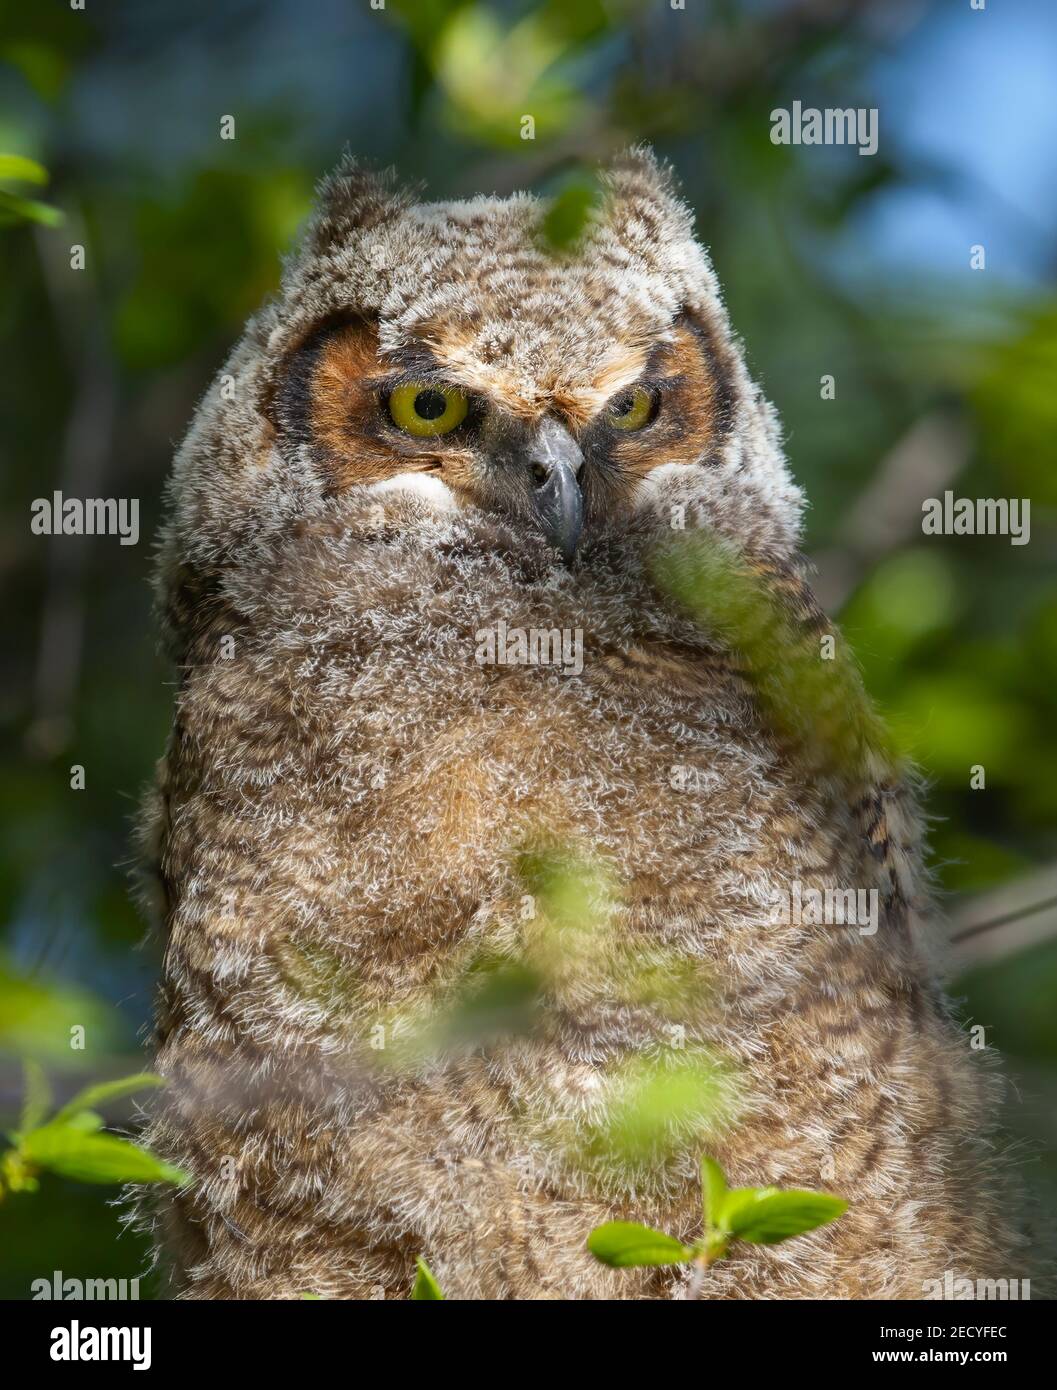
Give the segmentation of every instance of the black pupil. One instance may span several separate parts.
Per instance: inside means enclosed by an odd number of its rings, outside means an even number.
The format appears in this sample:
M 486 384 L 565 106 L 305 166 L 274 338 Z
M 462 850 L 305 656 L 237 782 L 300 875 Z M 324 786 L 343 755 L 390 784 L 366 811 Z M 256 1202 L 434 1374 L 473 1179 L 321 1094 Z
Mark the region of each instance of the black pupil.
M 424 390 L 417 394 L 414 401 L 414 410 L 419 417 L 428 420 L 434 420 L 442 417 L 447 408 L 447 400 L 441 392 L 434 390 Z
M 635 397 L 632 395 L 628 395 L 619 399 L 616 405 L 615 413 L 620 416 L 628 414 L 633 408 L 635 404 Z

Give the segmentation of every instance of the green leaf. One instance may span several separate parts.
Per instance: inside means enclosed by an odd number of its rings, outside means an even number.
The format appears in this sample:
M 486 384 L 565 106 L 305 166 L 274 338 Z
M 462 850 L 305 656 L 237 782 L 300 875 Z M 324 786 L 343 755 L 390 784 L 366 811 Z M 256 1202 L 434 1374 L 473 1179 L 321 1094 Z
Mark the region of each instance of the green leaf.
M 549 248 L 556 251 L 565 251 L 574 248 L 584 233 L 592 211 L 598 200 L 598 188 L 588 183 L 578 182 L 567 186 L 553 200 L 543 218 L 540 229 L 544 241 Z
M 712 1055 L 687 1048 L 684 1052 L 675 1051 L 658 1061 L 647 1057 L 636 1057 L 613 1073 L 604 1109 L 593 1122 L 588 1136 L 597 1151 L 604 1151 L 609 1159 L 631 1167 L 651 1168 L 673 1154 L 682 1145 L 715 1130 L 725 1111 L 728 1095 L 722 1070 Z
M 780 1190 L 774 1187 L 766 1187 L 754 1188 L 747 1187 L 733 1189 L 726 1194 L 719 1216 L 717 1229 L 728 1235 L 732 1233 L 732 1223 L 741 1219 L 742 1213 L 754 1210 L 762 1200 L 776 1194 Z
M 781 1191 L 762 1189 L 738 1189 L 728 1195 L 722 1214 L 721 1229 L 739 1239 L 752 1243 L 771 1244 L 805 1233 L 836 1219 L 847 1210 L 848 1204 L 845 1200 L 828 1194 L 797 1190 Z
M 465 976 L 455 1005 L 449 1016 L 440 1021 L 440 1040 L 446 1048 L 462 1043 L 474 1045 L 507 1036 L 528 1035 L 534 1026 L 543 984 L 537 973 L 519 962 L 492 962 L 484 960 L 472 963 Z
M 701 1161 L 702 1200 L 704 1225 L 706 1230 L 719 1226 L 723 1207 L 728 1191 L 724 1174 L 718 1163 L 708 1156 L 703 1156 Z
M 22 198 L 0 189 L 0 223 L 9 224 L 30 221 L 53 227 L 60 225 L 65 220 L 62 211 L 38 200 Z
M 19 1151 L 20 1158 L 33 1165 L 80 1181 L 98 1183 L 145 1182 L 159 1181 L 180 1185 L 190 1180 L 186 1174 L 140 1147 L 116 1136 L 87 1132 L 79 1125 L 53 1122 L 22 1136 Z
M 102 1129 L 104 1124 L 103 1117 L 95 1111 L 83 1110 L 70 1117 L 66 1123 L 68 1127 L 82 1133 L 95 1133 Z
M 31 1059 L 25 1059 L 23 1063 L 24 1086 L 23 1091 L 23 1103 L 20 1120 L 20 1130 L 27 1131 L 35 1128 L 42 1123 L 52 1104 L 52 1091 L 46 1075 L 39 1063 Z M 0 157 L 1 166 L 3 157 Z
M 416 1262 L 416 1277 L 410 1297 L 414 1301 L 444 1301 L 445 1297 L 435 1277 L 424 1260 L 420 1256 Z
M 5 1186 L 10 1192 L 35 1192 L 39 1186 L 33 1167 L 23 1162 L 17 1149 L 10 1149 L 0 1156 L 0 1197 L 2 1197 Z
M 542 142 L 568 128 L 585 110 L 587 99 L 562 64 L 568 58 L 569 42 L 553 31 L 541 14 L 531 11 L 511 27 L 503 22 L 490 6 L 463 3 L 445 24 L 437 26 L 423 50 L 438 87 L 447 99 L 445 114 L 457 129 L 479 141 L 515 149 L 521 145 L 520 131 L 523 115 L 530 112 L 536 124 L 536 137 Z M 420 0 L 402 9 L 423 8 Z
M 0 1049 L 20 1056 L 33 1056 L 55 1070 L 55 1074 L 71 1067 L 73 1055 L 69 1046 L 70 1027 L 75 1024 L 82 1025 L 100 1050 L 119 1051 L 123 1041 L 120 1028 L 115 1025 L 115 1010 L 90 994 L 74 987 L 45 984 L 16 972 L 9 958 L 0 949 Z
M 49 174 L 45 167 L 36 161 L 23 156 L 7 153 L 0 153 L 0 180 L 10 180 L 24 182 L 42 186 L 48 182 Z
M 138 1090 L 165 1085 L 164 1078 L 152 1073 L 140 1073 L 111 1081 L 92 1085 L 79 1092 L 57 1112 L 53 1119 L 52 1123 L 66 1122 L 79 1111 L 91 1109 L 109 1100 L 132 1093 Z
M 615 1268 L 654 1265 L 667 1265 L 686 1262 L 693 1258 L 694 1252 L 675 1238 L 638 1223 L 615 1221 L 601 1225 L 593 1230 L 587 1241 L 589 1251 L 601 1262 Z

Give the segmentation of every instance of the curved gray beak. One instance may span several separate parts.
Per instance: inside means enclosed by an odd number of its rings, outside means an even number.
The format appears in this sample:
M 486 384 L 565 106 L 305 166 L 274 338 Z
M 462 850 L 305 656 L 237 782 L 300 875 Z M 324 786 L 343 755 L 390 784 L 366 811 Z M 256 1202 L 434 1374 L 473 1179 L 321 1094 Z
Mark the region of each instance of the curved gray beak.
M 548 417 L 539 428 L 528 450 L 527 459 L 531 480 L 533 503 L 543 534 L 561 553 L 567 564 L 571 561 L 579 540 L 583 523 L 583 500 L 578 478 L 583 464 L 583 455 L 572 434 L 557 420 Z

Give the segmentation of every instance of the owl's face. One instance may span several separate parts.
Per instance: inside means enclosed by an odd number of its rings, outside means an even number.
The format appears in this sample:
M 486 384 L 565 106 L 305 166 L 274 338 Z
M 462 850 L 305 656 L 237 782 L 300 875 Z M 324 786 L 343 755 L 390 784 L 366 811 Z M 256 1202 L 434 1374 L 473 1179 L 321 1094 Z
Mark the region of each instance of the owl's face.
M 410 544 L 434 545 L 444 526 L 457 528 L 466 546 L 501 544 L 505 555 L 523 538 L 538 563 L 552 561 L 570 583 L 585 580 L 592 565 L 634 564 L 640 538 L 673 524 L 705 525 L 758 555 L 787 555 L 797 542 L 801 498 L 784 465 L 774 414 L 752 382 L 728 323 L 714 273 L 667 174 L 645 150 L 631 151 L 601 175 L 602 196 L 577 248 L 557 255 L 540 236 L 547 206 L 527 194 L 431 204 L 347 159 L 323 184 L 317 211 L 285 272 L 280 294 L 255 317 L 207 396 L 176 460 L 165 572 L 197 573 L 212 586 L 232 567 L 254 571 L 297 522 L 328 513 L 349 518 L 386 513 Z M 365 545 L 379 532 L 371 521 L 360 531 Z
M 514 337 L 488 352 L 476 351 L 464 325 L 484 318 L 486 308 L 472 306 L 473 282 L 452 321 L 431 320 L 428 333 L 407 345 L 382 351 L 378 319 L 352 317 L 312 329 L 286 362 L 274 410 L 283 444 L 306 449 L 330 491 L 338 493 L 359 485 L 396 486 L 426 475 L 448 490 L 455 505 L 499 514 L 515 526 L 540 532 L 568 562 L 572 560 L 582 534 L 628 513 L 640 482 L 660 463 L 704 459 L 722 435 L 729 409 L 729 388 L 706 328 L 684 313 L 658 341 L 616 342 L 611 352 L 574 368 L 563 348 L 562 324 L 555 323 L 544 370 L 519 376 L 513 356 Z M 534 270 L 542 276 L 549 270 L 542 258 Z M 511 302 L 507 311 L 514 322 L 519 306 Z

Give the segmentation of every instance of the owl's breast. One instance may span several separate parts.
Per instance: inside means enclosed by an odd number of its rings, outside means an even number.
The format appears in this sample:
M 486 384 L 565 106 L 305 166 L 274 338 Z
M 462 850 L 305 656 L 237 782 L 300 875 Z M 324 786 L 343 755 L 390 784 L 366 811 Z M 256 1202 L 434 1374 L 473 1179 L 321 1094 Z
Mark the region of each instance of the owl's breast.
M 447 543 L 424 552 L 405 537 L 375 547 L 332 525 L 320 534 L 298 535 L 270 575 L 233 581 L 198 633 L 181 692 L 169 764 L 164 870 L 175 895 L 169 933 L 176 949 L 210 960 L 232 989 L 248 978 L 261 954 L 297 995 L 305 956 L 322 977 L 356 981 L 347 1027 L 359 1031 L 379 1009 L 406 1008 L 458 979 L 480 954 L 517 955 L 548 907 L 525 867 L 544 859 L 605 880 L 620 933 L 628 940 L 703 965 L 728 989 L 744 978 L 781 987 L 790 926 L 770 927 L 773 900 L 792 879 L 840 868 L 821 793 L 801 784 L 768 730 L 735 659 L 630 599 L 623 581 L 592 589 Z M 613 1008 L 586 1026 L 586 1049 L 611 1026 Z

